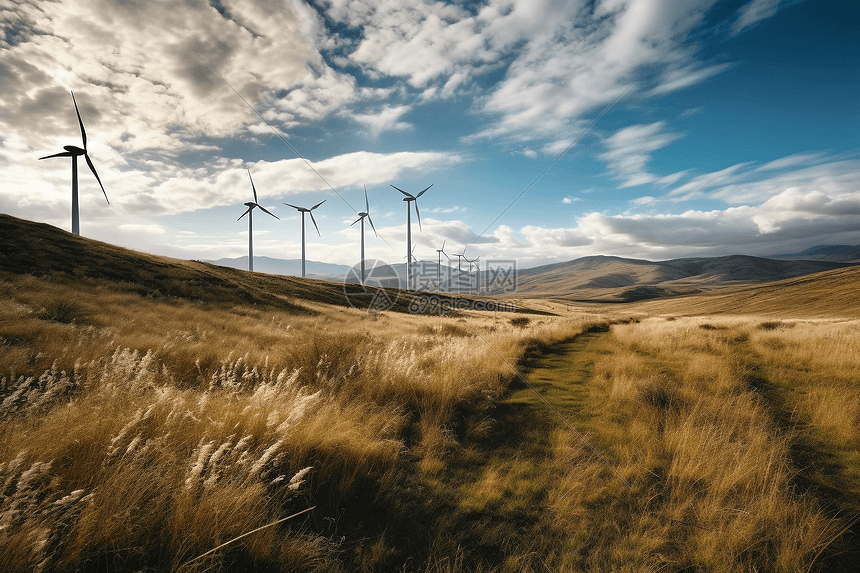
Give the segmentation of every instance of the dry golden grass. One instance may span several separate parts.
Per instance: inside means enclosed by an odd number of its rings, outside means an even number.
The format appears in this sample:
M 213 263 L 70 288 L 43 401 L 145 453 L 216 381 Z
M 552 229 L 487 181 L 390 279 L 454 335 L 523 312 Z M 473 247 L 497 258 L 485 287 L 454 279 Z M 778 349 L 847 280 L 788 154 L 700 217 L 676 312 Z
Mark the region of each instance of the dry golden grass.
M 227 305 L 143 296 L 93 280 L 76 282 L 7 275 L 0 284 L 0 314 L 0 473 L 4 496 L 0 516 L 0 569 L 7 571 L 42 569 L 75 570 L 82 568 L 187 570 L 222 569 L 242 564 L 271 565 L 292 570 L 378 569 L 399 558 L 409 507 L 422 501 L 404 494 L 415 472 L 431 475 L 443 469 L 462 439 L 487 432 L 486 410 L 505 389 L 515 365 L 526 348 L 568 335 L 565 327 L 550 319 L 538 319 L 524 328 L 489 313 L 460 318 L 414 316 L 335 309 L 314 302 L 314 313 L 295 313 L 293 305 Z M 264 530 L 188 566 L 184 563 L 231 539 L 312 504 L 318 509 L 298 522 Z M 355 531 L 374 541 L 335 541 Z
M 762 365 L 751 352 L 760 320 L 725 317 L 667 320 L 661 318 L 613 325 L 610 335 L 593 334 L 565 347 L 569 356 L 537 360 L 537 370 L 528 376 L 545 400 L 552 401 L 579 430 L 573 433 L 525 388 L 514 395 L 507 423 L 521 423 L 514 439 L 479 465 L 471 479 L 460 477 L 459 503 L 468 523 L 456 540 L 498 547 L 503 557 L 497 570 L 536 571 L 776 571 L 839 570 L 839 551 L 849 549 L 852 537 L 842 537 L 853 516 L 860 515 L 860 504 L 839 512 L 815 487 L 799 486 L 805 478 L 794 456 L 804 432 L 784 422 L 780 404 L 769 399 L 761 385 Z M 818 379 L 819 385 L 843 389 L 838 377 Z M 499 516 L 510 527 L 487 520 L 488 515 Z M 528 402 L 535 405 L 516 414 Z M 494 562 L 486 557 L 477 564 Z

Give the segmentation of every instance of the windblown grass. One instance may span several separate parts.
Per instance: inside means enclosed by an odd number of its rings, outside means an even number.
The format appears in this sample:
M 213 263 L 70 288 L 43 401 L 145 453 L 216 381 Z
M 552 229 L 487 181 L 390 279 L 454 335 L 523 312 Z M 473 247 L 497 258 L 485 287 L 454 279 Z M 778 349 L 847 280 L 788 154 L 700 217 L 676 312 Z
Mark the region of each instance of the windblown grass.
M 296 314 L 291 305 L 236 305 L 145 296 L 91 280 L 75 282 L 5 275 L 0 316 L 0 473 L 4 499 L 0 513 L 0 567 L 3 571 L 105 569 L 205 570 L 270 566 L 291 570 L 378 570 L 429 551 L 408 544 L 410 511 L 421 508 L 421 476 L 441 471 L 463 440 L 488 431 L 487 409 L 506 387 L 514 365 L 527 348 L 565 336 L 565 328 L 550 319 L 533 320 L 527 329 L 488 314 L 468 318 L 371 315 L 350 309 Z M 226 541 L 314 504 L 317 509 L 299 520 L 263 530 L 190 565 L 185 563 Z

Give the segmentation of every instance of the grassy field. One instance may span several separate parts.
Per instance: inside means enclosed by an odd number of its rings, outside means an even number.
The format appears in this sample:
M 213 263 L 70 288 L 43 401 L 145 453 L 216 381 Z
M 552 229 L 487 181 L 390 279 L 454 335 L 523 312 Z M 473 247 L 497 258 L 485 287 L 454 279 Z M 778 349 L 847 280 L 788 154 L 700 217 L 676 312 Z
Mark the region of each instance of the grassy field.
M 0 273 L 0 570 L 9 571 L 486 571 L 855 571 L 860 510 L 860 322 L 852 319 L 791 317 L 714 315 L 706 317 L 641 306 L 566 307 L 560 315 L 475 312 L 426 317 L 402 312 L 370 313 L 345 306 L 340 285 L 252 274 L 133 253 L 3 218 Z M 45 256 L 34 261 L 18 252 L 22 244 L 44 245 Z

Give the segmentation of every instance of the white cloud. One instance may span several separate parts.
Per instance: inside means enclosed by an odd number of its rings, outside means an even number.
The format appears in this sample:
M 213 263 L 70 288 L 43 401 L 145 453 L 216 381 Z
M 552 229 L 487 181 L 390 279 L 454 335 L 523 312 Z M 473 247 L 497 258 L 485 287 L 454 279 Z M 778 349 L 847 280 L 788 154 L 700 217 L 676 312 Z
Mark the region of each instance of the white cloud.
M 601 2 L 595 7 L 583 0 L 491 0 L 474 12 L 445 2 L 417 3 L 404 0 L 330 0 L 324 4 L 327 17 L 362 31 L 361 39 L 349 50 L 347 57 L 372 77 L 400 77 L 422 93 L 423 100 L 453 95 L 475 77 L 507 67 L 505 78 L 479 104 L 493 120 L 493 126 L 481 130 L 476 137 L 486 138 L 507 137 L 518 141 L 567 139 L 581 125 L 582 116 L 611 102 L 632 80 L 640 90 L 655 82 L 635 80 L 642 71 L 658 79 L 649 94 L 663 94 L 691 86 L 727 69 L 729 64 L 701 65 L 685 43 L 690 32 L 702 24 L 703 17 L 715 0 L 702 0 L 680 3 L 663 0 L 639 0 L 631 2 Z
M 599 157 L 607 162 L 614 173 L 623 180 L 622 187 L 627 187 L 653 183 L 669 184 L 679 178 L 683 174 L 674 174 L 665 179 L 651 174 L 647 171 L 646 166 L 652 154 L 683 137 L 682 134 L 671 133 L 665 132 L 665 122 L 656 122 L 651 124 L 641 125 L 631 125 L 620 130 L 606 139 L 603 143 L 608 150 Z
M 578 197 L 567 196 L 562 199 L 562 203 L 567 204 L 571 204 L 575 202 L 581 201 L 582 199 Z
M 377 135 L 383 131 L 398 130 L 403 130 L 411 127 L 410 123 L 398 121 L 404 114 L 410 111 L 411 106 L 393 106 L 385 105 L 381 110 L 374 114 L 354 114 L 350 117 L 355 121 L 367 127 L 372 134 Z
M 245 124 L 259 121 L 246 104 L 254 105 L 267 119 L 291 126 L 301 119 L 316 120 L 350 102 L 373 94 L 356 91 L 354 78 L 334 72 L 323 60 L 316 45 L 322 42 L 324 25 L 316 12 L 301 1 L 221 1 L 222 13 L 206 2 L 172 2 L 160 0 L 145 3 L 102 0 L 91 2 L 52 2 L 37 0 L 31 5 L 22 5 L 0 12 L 0 27 L 21 30 L 13 42 L 0 49 L 0 113 L 7 127 L 27 134 L 27 143 L 40 146 L 44 139 L 60 132 L 73 137 L 77 127 L 67 89 L 74 89 L 88 128 L 99 134 L 101 143 L 128 149 L 177 148 L 186 144 L 179 132 L 226 136 Z M 280 90 L 289 90 L 281 98 L 274 95 Z
M 663 74 L 658 85 L 649 91 L 649 95 L 655 96 L 662 95 L 680 90 L 697 84 L 730 68 L 731 64 L 726 63 L 701 68 L 694 66 L 688 66 L 667 69 Z
M 740 179 L 739 172 L 743 169 L 751 164 L 751 162 L 743 162 L 718 171 L 708 173 L 694 177 L 688 182 L 683 185 L 672 190 L 668 195 L 679 200 L 687 200 L 702 197 L 705 190 L 731 183 Z
M 733 34 L 737 34 L 749 27 L 753 26 L 761 21 L 771 17 L 776 14 L 779 6 L 780 0 L 753 0 L 738 10 L 738 17 L 733 24 L 732 29 Z
M 808 152 L 795 154 L 769 162 L 756 168 L 752 162 L 740 163 L 721 170 L 699 175 L 668 193 L 667 197 L 680 201 L 703 198 L 718 199 L 730 204 L 751 204 L 763 202 L 791 187 L 809 191 L 816 190 L 833 194 L 839 194 L 860 189 L 860 161 L 851 156 L 830 155 L 820 152 Z

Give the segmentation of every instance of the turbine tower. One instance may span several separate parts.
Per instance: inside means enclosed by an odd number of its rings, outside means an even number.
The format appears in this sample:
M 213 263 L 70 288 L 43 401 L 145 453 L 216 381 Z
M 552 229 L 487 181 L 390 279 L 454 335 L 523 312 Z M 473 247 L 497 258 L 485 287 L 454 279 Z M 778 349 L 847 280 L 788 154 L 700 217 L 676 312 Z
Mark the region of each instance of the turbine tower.
M 433 186 L 431 185 L 421 191 L 417 195 L 413 195 L 404 191 L 393 185 L 390 185 L 407 197 L 402 200 L 407 203 L 407 252 L 406 256 L 407 260 L 407 288 L 411 290 L 413 281 L 411 259 L 412 250 L 411 241 L 411 208 L 410 203 L 414 202 L 419 225 L 419 230 L 421 230 L 420 212 L 417 203 L 417 199 Z
M 72 157 L 72 233 L 80 236 L 78 185 L 77 158 L 80 156 L 84 157 L 90 169 L 98 182 L 104 194 L 106 201 L 110 204 L 103 186 L 93 164 L 88 155 L 87 146 L 87 137 L 84 126 L 72 91 L 71 93 L 81 131 L 82 141 L 83 148 L 75 146 L 69 145 L 64 146 L 65 152 L 63 152 L 39 158 L 40 160 L 49 158 L 60 157 Z
M 310 208 L 306 208 L 284 203 L 284 204 L 293 208 L 300 212 L 301 214 L 302 257 L 301 261 L 302 277 L 305 277 L 305 254 L 306 250 L 305 245 L 305 219 L 304 217 L 305 213 L 309 213 L 313 223 L 319 235 L 321 236 L 317 224 L 313 215 L 312 211 L 317 208 L 327 200 L 324 200 Z
M 364 187 L 366 203 L 366 208 L 365 212 L 359 212 L 358 214 L 359 218 L 350 225 L 351 226 L 360 221 L 360 255 L 361 283 L 364 284 L 365 278 L 365 260 L 364 237 L 364 219 L 367 218 L 375 234 L 378 239 L 378 234 L 375 229 L 375 227 L 369 214 L 369 203 L 367 195 L 366 186 Z
M 450 258 L 444 250 L 446 240 L 443 240 L 443 244 L 441 249 L 436 250 L 438 259 L 437 264 L 437 293 L 440 289 L 441 283 L 441 257 L 443 253 L 450 262 Z
M 254 208 L 259 207 L 264 212 L 279 220 L 279 218 L 257 203 L 258 200 L 256 190 L 249 170 L 248 169 L 249 178 L 251 182 L 254 198 L 254 202 L 246 202 L 245 204 L 248 208 L 237 220 L 241 220 L 245 215 L 249 215 L 249 271 L 253 271 L 253 230 L 252 226 L 253 214 L 252 212 Z

